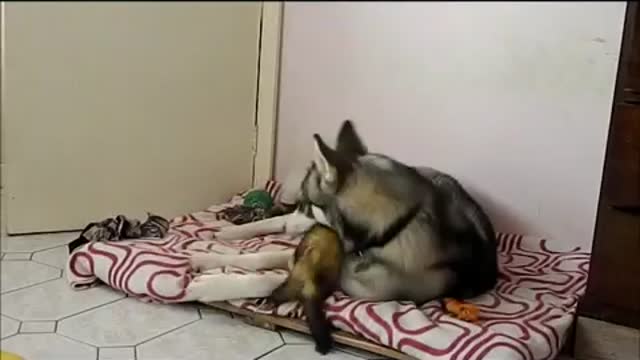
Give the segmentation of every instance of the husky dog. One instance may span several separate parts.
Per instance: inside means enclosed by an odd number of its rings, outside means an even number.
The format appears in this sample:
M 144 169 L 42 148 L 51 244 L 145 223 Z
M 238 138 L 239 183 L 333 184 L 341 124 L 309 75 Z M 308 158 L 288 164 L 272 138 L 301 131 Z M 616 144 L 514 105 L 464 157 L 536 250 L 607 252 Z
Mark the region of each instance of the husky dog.
M 463 299 L 477 296 L 493 287 L 498 277 L 495 234 L 491 221 L 479 205 L 453 177 L 433 169 L 411 167 L 384 155 L 369 152 L 358 135 L 352 123 L 347 120 L 341 125 L 335 150 L 328 146 L 318 134 L 314 135 L 315 145 L 313 159 L 298 192 L 298 207 L 294 213 L 253 223 L 223 228 L 217 237 L 227 239 L 241 239 L 269 233 L 284 232 L 292 234 L 302 234 L 318 222 L 333 228 L 342 240 L 346 254 L 342 267 L 340 285 L 343 291 L 353 297 L 377 301 L 396 300 L 408 300 L 420 303 L 445 296 Z M 293 252 L 225 256 L 206 254 L 193 258 L 192 263 L 195 268 L 204 269 L 226 265 L 235 265 L 254 269 L 286 267 L 285 258 L 292 256 Z M 200 290 L 211 294 L 218 290 L 202 283 Z

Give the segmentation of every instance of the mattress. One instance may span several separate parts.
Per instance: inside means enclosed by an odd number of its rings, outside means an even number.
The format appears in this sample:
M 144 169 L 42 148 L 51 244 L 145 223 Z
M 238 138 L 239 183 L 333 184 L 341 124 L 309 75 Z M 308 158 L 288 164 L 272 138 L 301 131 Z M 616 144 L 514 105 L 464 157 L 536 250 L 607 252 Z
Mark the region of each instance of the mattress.
M 410 302 L 374 302 L 354 299 L 338 292 L 327 300 L 327 316 L 335 327 L 374 343 L 389 347 L 419 359 L 505 359 L 554 359 L 564 344 L 570 326 L 574 319 L 577 302 L 585 290 L 590 254 L 577 248 L 559 250 L 555 244 L 539 237 L 514 234 L 498 234 L 500 278 L 495 289 L 469 301 L 480 308 L 480 322 L 473 324 L 459 320 L 447 314 L 439 301 L 417 304 Z M 146 302 L 173 303 L 196 301 L 187 290 L 196 275 L 189 265 L 189 256 L 199 252 L 213 252 L 231 254 L 281 250 L 295 247 L 299 239 L 282 234 L 277 234 L 235 241 L 216 240 L 215 233 L 220 227 L 231 225 L 218 217 L 220 210 L 242 203 L 244 194 L 238 194 L 226 203 L 212 206 L 205 210 L 172 219 L 169 234 L 162 240 L 142 239 L 113 242 L 89 243 L 77 249 L 69 256 L 66 274 L 70 285 L 78 291 L 101 282 Z M 274 308 L 260 298 L 228 299 L 230 305 L 253 312 L 296 318 L 303 318 L 302 310 L 298 303 L 286 303 Z M 247 270 L 230 266 L 219 270 L 220 274 L 250 274 Z M 264 188 L 277 198 L 281 186 L 275 182 L 268 182 Z M 285 270 L 264 270 L 259 273 L 280 272 Z

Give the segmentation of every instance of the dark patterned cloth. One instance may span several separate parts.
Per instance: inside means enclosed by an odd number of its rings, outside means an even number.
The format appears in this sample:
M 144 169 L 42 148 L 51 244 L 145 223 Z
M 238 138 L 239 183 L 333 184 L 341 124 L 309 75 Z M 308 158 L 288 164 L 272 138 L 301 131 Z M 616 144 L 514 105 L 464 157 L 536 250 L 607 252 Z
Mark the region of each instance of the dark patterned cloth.
M 255 221 L 259 221 L 265 219 L 267 215 L 267 213 L 265 209 L 257 207 L 252 207 L 243 205 L 239 205 L 222 210 L 218 215 L 218 219 L 228 221 L 236 225 L 240 225 Z
M 240 225 L 269 218 L 286 214 L 291 212 L 295 209 L 295 205 L 289 205 L 279 204 L 267 210 L 259 207 L 254 207 L 243 205 L 238 205 L 221 210 L 218 214 L 218 219 L 228 221 L 236 225 Z
M 93 241 L 115 241 L 127 239 L 152 238 L 163 238 L 169 230 L 169 221 L 160 216 L 148 213 L 148 219 L 143 223 L 140 220 L 127 218 L 123 215 L 119 215 L 114 218 L 109 218 L 99 222 L 91 223 L 84 228 L 79 237 L 67 245 L 70 253 L 80 246 Z

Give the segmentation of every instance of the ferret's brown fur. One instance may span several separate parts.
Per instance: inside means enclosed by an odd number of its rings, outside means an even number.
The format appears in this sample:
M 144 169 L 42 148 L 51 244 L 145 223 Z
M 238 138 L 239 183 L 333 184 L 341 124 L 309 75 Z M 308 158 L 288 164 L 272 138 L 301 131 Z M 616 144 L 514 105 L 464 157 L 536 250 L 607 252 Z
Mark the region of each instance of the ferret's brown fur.
M 324 301 L 337 290 L 339 285 L 341 266 L 344 255 L 343 245 L 337 233 L 329 227 L 320 224 L 316 224 L 305 233 L 294 254 L 293 262 L 290 266 L 290 274 L 286 281 L 271 294 L 272 302 L 279 303 L 296 300 L 301 302 L 317 351 L 322 354 L 328 353 L 332 346 L 331 325 L 324 312 Z

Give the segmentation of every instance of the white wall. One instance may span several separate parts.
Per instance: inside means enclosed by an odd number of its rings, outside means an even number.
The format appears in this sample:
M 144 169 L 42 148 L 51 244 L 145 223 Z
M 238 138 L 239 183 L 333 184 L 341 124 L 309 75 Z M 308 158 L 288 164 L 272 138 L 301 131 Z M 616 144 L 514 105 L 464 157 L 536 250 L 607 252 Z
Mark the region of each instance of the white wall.
M 456 2 L 372 3 L 286 3 L 285 13 L 276 173 L 281 177 L 294 166 L 306 165 L 311 152 L 311 134 L 317 131 L 332 142 L 339 123 L 346 118 L 353 118 L 371 150 L 388 154 L 410 164 L 434 166 L 459 178 L 488 210 L 499 230 L 542 235 L 564 244 L 591 244 L 625 10 L 624 2 L 518 3 L 462 3 Z

